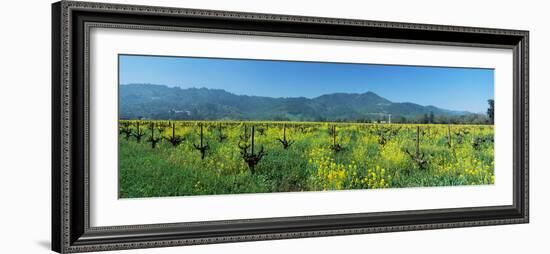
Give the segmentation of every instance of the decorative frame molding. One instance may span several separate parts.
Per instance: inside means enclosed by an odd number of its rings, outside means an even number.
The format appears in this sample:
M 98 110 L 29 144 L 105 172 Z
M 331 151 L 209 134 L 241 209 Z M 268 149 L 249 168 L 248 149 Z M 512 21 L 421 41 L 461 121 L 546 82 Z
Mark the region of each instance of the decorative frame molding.
M 529 31 L 405 23 L 266 14 L 98 3 L 62 1 L 52 4 L 52 250 L 62 253 L 66 253 L 233 242 L 387 232 L 524 223 L 529 222 L 529 74 Z M 479 207 L 333 215 L 307 216 L 259 219 L 103 227 L 89 227 L 88 112 L 88 78 L 89 30 L 93 27 L 242 34 L 250 35 L 368 41 L 513 49 L 514 59 L 514 201 L 512 206 Z

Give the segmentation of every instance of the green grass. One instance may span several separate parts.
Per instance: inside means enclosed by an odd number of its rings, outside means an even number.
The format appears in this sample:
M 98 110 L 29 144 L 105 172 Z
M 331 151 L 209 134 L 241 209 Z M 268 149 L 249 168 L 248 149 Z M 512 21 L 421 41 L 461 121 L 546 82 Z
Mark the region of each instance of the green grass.
M 419 148 L 427 163 L 421 168 L 405 151 L 415 154 L 417 125 L 387 125 L 337 124 L 336 142 L 345 148 L 339 152 L 331 150 L 333 138 L 327 129 L 334 124 L 320 123 L 303 123 L 295 125 L 287 124 L 287 139 L 295 142 L 286 150 L 275 138 L 282 138 L 282 123 L 273 122 L 247 123 L 247 126 L 256 125 L 255 142 L 255 153 L 263 146 L 267 153 L 252 170 L 243 160 L 238 144 L 244 142 L 241 138 L 245 129 L 243 123 L 227 122 L 204 122 L 204 142 L 209 145 L 205 158 L 192 146 L 200 142 L 198 122 L 177 122 L 175 133 L 187 139 L 175 148 L 169 142 L 161 141 L 154 150 L 146 140 L 151 134 L 145 122 L 140 124 L 148 133 L 139 144 L 132 136 L 128 140 L 121 134 L 119 138 L 119 197 L 124 198 L 254 193 L 363 189 L 490 184 L 494 183 L 492 126 L 455 125 L 450 128 L 440 125 L 421 125 Z M 171 136 L 172 130 L 167 126 L 162 133 L 155 129 L 155 136 Z M 227 138 L 222 142 L 218 141 L 220 123 Z M 380 136 L 385 136 L 385 144 L 380 144 Z M 168 124 L 164 122 L 156 122 L 157 126 Z M 259 134 L 258 128 L 265 130 L 263 135 Z M 453 145 L 448 146 L 449 135 Z M 476 138 L 483 138 L 482 142 L 476 142 Z M 131 128 L 136 129 L 134 120 Z

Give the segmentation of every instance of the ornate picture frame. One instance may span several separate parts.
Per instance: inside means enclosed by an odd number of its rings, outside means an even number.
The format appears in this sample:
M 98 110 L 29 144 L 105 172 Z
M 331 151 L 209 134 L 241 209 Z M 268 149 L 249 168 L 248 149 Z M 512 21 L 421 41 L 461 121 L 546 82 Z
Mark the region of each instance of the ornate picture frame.
M 57 252 L 66 253 L 218 243 L 388 232 L 508 224 L 529 223 L 529 31 L 512 30 L 343 19 L 189 9 L 84 2 L 62 1 L 52 4 L 52 249 Z M 90 225 L 90 179 L 89 158 L 90 106 L 89 81 L 90 75 L 89 60 L 90 48 L 89 33 L 91 28 L 106 28 L 182 32 L 196 32 L 245 35 L 411 44 L 434 46 L 451 46 L 507 49 L 513 51 L 513 113 L 513 153 L 513 204 L 509 205 L 336 214 L 190 222 L 103 226 L 97 227 Z

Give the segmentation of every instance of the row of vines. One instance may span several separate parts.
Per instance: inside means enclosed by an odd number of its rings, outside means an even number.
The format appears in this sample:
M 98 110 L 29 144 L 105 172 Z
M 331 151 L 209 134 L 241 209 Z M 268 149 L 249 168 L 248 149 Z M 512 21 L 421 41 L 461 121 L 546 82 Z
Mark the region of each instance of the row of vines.
M 406 187 L 490 184 L 494 182 L 493 126 L 483 125 L 408 125 L 333 123 L 198 121 L 121 121 L 119 123 L 120 197 L 168 196 L 296 191 L 304 191 Z

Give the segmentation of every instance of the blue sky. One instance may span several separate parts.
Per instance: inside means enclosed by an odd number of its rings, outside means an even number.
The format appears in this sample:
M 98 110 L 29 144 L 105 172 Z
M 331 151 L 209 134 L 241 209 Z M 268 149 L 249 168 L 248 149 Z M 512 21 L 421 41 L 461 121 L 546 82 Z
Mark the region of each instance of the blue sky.
M 411 102 L 423 105 L 433 105 L 441 108 L 484 113 L 487 108 L 487 99 L 494 99 L 494 74 L 492 69 L 458 68 L 411 66 L 307 62 L 204 58 L 119 55 L 119 84 L 143 83 L 161 84 L 169 86 L 223 89 L 234 94 L 276 97 L 303 97 L 312 98 L 325 94 L 338 92 L 351 93 L 362 93 L 371 91 L 394 102 Z

